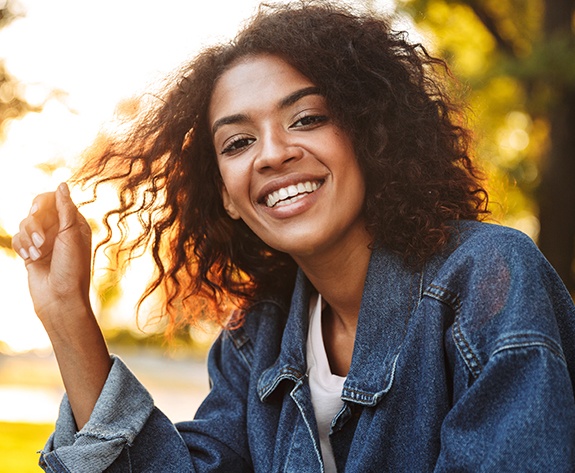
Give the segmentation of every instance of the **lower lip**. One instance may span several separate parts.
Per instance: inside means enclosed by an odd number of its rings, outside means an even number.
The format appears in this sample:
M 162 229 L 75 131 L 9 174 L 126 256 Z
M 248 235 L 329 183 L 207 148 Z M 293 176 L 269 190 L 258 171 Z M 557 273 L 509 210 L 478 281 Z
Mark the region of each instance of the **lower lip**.
M 290 218 L 301 214 L 305 212 L 314 205 L 318 198 L 318 194 L 323 190 L 323 185 L 313 192 L 307 194 L 295 202 L 289 204 L 279 205 L 272 207 L 268 207 L 264 203 L 262 206 L 265 212 L 275 218 L 281 219 Z

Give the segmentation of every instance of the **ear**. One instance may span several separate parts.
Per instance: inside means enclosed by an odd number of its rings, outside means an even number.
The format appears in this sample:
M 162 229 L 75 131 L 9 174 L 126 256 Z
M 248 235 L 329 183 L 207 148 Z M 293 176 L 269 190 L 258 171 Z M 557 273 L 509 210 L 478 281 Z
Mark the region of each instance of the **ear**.
M 235 206 L 232 202 L 226 187 L 222 184 L 222 195 L 223 205 L 226 211 L 231 218 L 238 221 L 241 217 Z

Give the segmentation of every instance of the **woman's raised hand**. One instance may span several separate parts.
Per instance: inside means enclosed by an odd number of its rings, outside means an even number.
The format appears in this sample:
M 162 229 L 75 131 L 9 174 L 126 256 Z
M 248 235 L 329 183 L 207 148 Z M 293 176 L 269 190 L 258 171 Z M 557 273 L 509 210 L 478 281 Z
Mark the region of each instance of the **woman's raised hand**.
M 28 271 L 29 288 L 33 300 L 35 311 L 49 332 L 68 322 L 66 318 L 76 312 L 89 309 L 89 294 L 91 263 L 91 229 L 72 201 L 66 184 L 62 183 L 55 192 L 40 195 L 34 199 L 30 213 L 20 224 L 20 231 L 13 239 L 13 247 L 24 260 Z
M 42 322 L 51 340 L 78 429 L 88 421 L 109 373 L 111 362 L 104 338 L 93 314 L 89 300 L 89 292 L 91 272 L 91 229 L 72 201 L 66 184 L 61 184 L 56 192 L 39 195 L 34 201 L 29 215 L 22 221 L 19 233 L 13 237 L 13 247 L 25 261 L 28 272 L 29 287 L 36 313 Z

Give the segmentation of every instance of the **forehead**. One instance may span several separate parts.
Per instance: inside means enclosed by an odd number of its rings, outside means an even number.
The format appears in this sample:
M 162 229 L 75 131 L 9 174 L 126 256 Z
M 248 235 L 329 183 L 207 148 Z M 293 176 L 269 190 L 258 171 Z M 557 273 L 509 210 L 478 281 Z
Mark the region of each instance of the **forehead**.
M 261 55 L 243 59 L 229 69 L 217 80 L 210 102 L 209 115 L 211 123 L 225 115 L 243 113 L 247 110 L 279 102 L 283 98 L 297 90 L 315 85 L 307 77 L 281 58 L 271 55 Z

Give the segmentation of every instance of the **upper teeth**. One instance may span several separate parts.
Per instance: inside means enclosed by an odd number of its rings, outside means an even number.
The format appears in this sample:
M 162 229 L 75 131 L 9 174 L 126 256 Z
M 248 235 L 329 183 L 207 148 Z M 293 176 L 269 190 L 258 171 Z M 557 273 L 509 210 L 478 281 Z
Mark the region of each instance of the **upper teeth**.
M 299 183 L 296 185 L 291 185 L 284 188 L 281 188 L 269 194 L 266 198 L 266 204 L 269 208 L 275 206 L 278 202 L 295 197 L 303 193 L 310 193 L 316 190 L 320 187 L 320 183 L 308 181 L 303 183 Z

